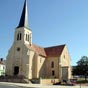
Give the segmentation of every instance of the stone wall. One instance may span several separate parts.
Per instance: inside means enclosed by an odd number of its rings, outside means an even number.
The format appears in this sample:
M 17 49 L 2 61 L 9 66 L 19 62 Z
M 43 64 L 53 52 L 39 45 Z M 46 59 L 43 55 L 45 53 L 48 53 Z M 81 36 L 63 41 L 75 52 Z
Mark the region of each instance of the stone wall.
M 48 85 L 52 84 L 51 85 L 56 83 L 59 82 L 59 79 L 40 79 L 40 84 L 50 84 Z

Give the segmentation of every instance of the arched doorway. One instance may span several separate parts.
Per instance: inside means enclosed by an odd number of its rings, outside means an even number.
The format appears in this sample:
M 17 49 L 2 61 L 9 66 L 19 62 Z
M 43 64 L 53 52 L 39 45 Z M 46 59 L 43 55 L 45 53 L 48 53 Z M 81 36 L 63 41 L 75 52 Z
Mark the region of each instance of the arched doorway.
M 14 75 L 18 75 L 19 73 L 19 66 L 15 66 L 14 69 Z

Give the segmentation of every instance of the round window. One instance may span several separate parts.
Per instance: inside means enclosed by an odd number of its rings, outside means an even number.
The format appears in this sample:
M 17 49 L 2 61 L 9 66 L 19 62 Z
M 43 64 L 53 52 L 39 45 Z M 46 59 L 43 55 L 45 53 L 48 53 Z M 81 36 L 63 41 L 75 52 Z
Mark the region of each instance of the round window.
M 18 46 L 17 51 L 20 51 L 20 48 Z

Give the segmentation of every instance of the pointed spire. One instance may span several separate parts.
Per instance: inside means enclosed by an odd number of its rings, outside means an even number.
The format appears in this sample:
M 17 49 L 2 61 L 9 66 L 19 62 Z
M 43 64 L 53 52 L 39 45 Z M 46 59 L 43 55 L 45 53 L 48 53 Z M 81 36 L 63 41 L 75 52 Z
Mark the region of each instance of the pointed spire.
M 20 20 L 19 24 L 17 28 L 22 27 L 27 27 L 28 29 L 28 16 L 27 5 L 27 1 L 25 0 L 23 9 Z

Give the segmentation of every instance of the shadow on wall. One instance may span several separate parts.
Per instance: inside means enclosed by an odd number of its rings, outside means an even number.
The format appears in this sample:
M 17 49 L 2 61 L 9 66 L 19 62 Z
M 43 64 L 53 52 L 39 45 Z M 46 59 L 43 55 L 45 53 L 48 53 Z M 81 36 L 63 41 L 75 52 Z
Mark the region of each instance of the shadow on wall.
M 46 68 L 47 64 L 46 66 L 47 61 L 45 59 L 43 63 L 41 62 L 42 65 L 39 72 L 39 77 L 42 78 L 46 78 L 47 76 L 47 69 L 46 71 L 47 66 Z

